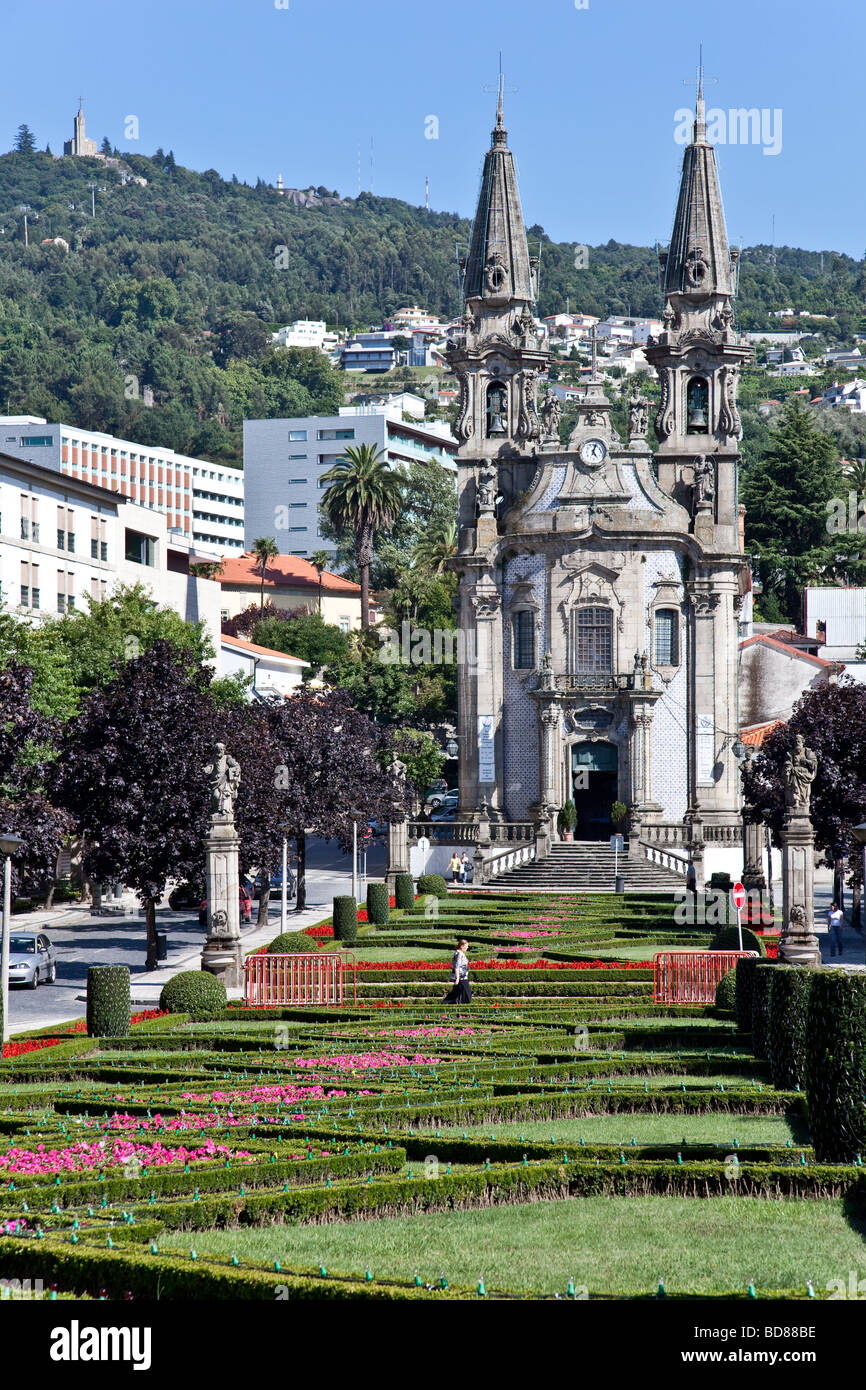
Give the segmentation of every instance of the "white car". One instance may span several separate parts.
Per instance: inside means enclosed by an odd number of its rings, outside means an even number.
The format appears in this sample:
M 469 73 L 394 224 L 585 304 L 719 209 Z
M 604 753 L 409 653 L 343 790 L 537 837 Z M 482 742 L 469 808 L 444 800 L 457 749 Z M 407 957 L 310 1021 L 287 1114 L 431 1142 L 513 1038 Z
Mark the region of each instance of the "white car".
M 56 979 L 56 956 L 55 949 L 46 935 L 37 931 L 23 932 L 16 931 L 10 936 L 9 984 L 23 984 L 33 990 L 41 983 L 53 984 Z

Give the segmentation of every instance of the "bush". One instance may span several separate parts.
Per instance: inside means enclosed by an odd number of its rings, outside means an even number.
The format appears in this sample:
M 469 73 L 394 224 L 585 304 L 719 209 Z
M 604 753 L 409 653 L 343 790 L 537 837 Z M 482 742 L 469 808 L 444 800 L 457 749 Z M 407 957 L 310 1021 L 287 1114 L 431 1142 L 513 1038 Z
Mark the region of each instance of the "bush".
M 390 909 L 389 904 L 389 891 L 387 883 L 369 883 L 367 890 L 367 897 L 366 902 L 368 921 L 375 925 L 386 925 L 389 920 Z
M 418 895 L 426 895 L 431 894 L 440 899 L 445 899 L 448 895 L 447 883 L 442 875 L 433 873 L 426 873 L 419 876 L 417 886 Z
M 813 969 L 807 1012 L 805 1074 L 809 1125 L 816 1158 L 821 1162 L 850 1162 L 866 1152 L 866 1089 L 863 1082 L 866 1069 L 866 976 L 836 969 Z
M 731 875 L 727 872 L 716 872 L 711 875 L 708 886 L 710 890 L 721 890 L 722 892 L 729 893 L 733 886 Z
M 296 954 L 316 952 L 320 950 L 319 942 L 302 931 L 281 933 L 269 943 L 266 949 L 266 954 Z
M 732 1014 L 734 1013 L 736 1004 L 736 972 L 733 968 L 725 974 L 717 985 L 715 996 L 715 1004 L 716 1008 Z
M 710 945 L 709 950 L 739 950 L 739 932 L 737 926 L 727 926 L 722 928 L 717 932 Z M 743 949 L 757 952 L 762 958 L 766 953 L 762 939 L 744 925 L 742 929 Z
M 758 1059 L 769 1059 L 769 1014 L 772 983 L 776 967 L 774 962 L 759 961 L 753 979 L 752 1018 L 752 1052 Z
M 131 1015 L 130 994 L 130 975 L 128 966 L 94 966 L 88 968 L 86 1014 L 87 1032 L 90 1037 L 124 1037 L 129 1035 Z
M 333 923 L 335 939 L 347 944 L 353 944 L 357 938 L 357 902 L 352 896 L 338 896 L 333 899 Z
M 751 1033 L 752 1027 L 752 1008 L 754 989 L 754 977 L 755 971 L 760 961 L 754 958 L 745 958 L 737 961 L 735 969 L 736 985 L 735 989 L 737 1025 L 739 1030 L 746 1033 Z
M 773 979 L 770 1001 L 768 1037 L 772 1080 L 776 1088 L 792 1090 L 805 1085 L 806 1029 L 809 996 L 813 977 L 813 971 L 789 965 L 777 965 Z
M 204 1021 L 218 1016 L 228 1007 L 225 987 L 221 981 L 205 970 L 180 972 L 165 984 L 160 995 L 159 1008 L 172 1013 L 187 1013 L 194 1021 Z
M 414 904 L 414 885 L 412 875 L 407 873 L 395 875 L 395 904 L 398 909 L 411 910 Z

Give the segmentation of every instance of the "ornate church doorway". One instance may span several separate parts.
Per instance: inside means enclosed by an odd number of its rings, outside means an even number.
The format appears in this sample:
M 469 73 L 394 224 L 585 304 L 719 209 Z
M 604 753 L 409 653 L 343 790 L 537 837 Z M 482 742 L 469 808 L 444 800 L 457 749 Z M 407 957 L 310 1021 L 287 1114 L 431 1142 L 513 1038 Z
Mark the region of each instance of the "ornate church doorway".
M 618 749 L 612 744 L 601 741 L 573 744 L 571 752 L 571 776 L 572 794 L 577 813 L 576 840 L 606 839 L 613 831 L 610 816 L 612 805 L 617 798 L 618 780 Z

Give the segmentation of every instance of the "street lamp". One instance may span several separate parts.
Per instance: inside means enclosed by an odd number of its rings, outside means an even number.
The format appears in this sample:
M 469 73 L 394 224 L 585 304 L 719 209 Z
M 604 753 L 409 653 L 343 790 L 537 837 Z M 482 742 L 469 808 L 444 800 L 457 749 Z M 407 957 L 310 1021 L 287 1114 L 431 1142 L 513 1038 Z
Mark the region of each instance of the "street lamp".
M 5 858 L 3 902 L 2 947 L 0 954 L 0 998 L 2 998 L 2 1038 L 0 1038 L 0 1052 L 9 1035 L 8 999 L 11 911 L 11 858 L 24 846 L 24 839 L 12 833 L 0 834 L 0 852 Z
M 862 850 L 863 872 L 863 882 L 861 886 L 861 914 L 866 914 L 866 821 L 852 827 L 852 834 L 861 846 Z
M 457 757 L 459 750 L 459 745 L 454 737 L 450 737 L 445 744 L 445 750 L 447 757 L 451 760 Z
M 350 809 L 349 814 L 353 822 L 353 848 L 352 871 L 352 897 L 357 903 L 358 893 L 357 850 L 357 829 L 359 820 L 364 819 L 364 813 L 357 809 Z
M 281 893 L 281 933 L 285 933 L 287 929 L 287 878 L 288 856 L 288 835 L 293 832 L 293 826 L 288 823 L 281 823 L 277 827 L 282 834 L 282 870 Z

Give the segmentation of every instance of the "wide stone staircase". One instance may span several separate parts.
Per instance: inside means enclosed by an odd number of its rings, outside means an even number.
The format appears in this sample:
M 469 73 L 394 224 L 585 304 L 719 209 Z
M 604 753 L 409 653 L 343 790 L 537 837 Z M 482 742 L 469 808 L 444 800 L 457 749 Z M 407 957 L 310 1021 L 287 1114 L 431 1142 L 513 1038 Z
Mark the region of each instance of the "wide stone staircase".
M 615 886 L 614 853 L 606 842 L 600 841 L 556 843 L 547 858 L 527 863 L 506 872 L 494 879 L 488 887 L 494 891 L 520 891 L 594 893 L 612 893 Z M 678 873 L 643 858 L 630 860 L 625 853 L 619 853 L 617 870 L 623 879 L 625 893 L 669 893 L 686 887 L 685 878 Z

